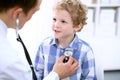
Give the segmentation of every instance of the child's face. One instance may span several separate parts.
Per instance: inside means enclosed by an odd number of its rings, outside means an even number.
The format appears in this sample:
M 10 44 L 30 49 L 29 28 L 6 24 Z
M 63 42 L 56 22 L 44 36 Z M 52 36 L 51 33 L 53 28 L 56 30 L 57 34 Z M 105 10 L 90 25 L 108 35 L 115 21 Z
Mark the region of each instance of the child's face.
M 52 28 L 55 38 L 59 39 L 63 39 L 70 38 L 71 37 L 72 39 L 75 33 L 75 27 L 74 29 L 73 24 L 70 14 L 65 10 L 54 10 L 53 13 L 53 17 Z

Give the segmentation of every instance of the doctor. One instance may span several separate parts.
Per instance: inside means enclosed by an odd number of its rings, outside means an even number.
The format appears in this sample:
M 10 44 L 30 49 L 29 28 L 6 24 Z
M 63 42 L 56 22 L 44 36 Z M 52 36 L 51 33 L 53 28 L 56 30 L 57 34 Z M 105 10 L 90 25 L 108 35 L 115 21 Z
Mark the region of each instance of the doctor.
M 17 30 L 17 29 L 21 29 L 28 20 L 31 19 L 32 15 L 38 10 L 42 0 L 0 0 L 0 80 L 32 80 L 32 72 L 28 64 L 26 61 L 22 61 L 22 58 L 18 55 L 24 53 L 19 53 L 18 51 L 14 50 L 14 49 L 10 44 L 6 37 L 7 33 L 7 28 L 13 28 Z M 78 67 L 78 62 L 74 59 L 71 56 L 70 59 L 67 63 L 63 63 L 62 61 L 64 57 L 63 55 L 62 57 L 58 59 L 58 60 L 54 66 L 53 70 L 50 73 L 44 80 L 59 80 L 59 78 L 63 78 L 70 75 L 74 73 Z M 19 21 L 19 23 L 16 22 Z

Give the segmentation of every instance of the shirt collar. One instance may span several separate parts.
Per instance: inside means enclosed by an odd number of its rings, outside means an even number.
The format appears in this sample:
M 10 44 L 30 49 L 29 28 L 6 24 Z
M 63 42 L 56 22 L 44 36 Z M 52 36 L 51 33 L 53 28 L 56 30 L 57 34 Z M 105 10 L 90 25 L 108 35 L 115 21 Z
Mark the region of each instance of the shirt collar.
M 77 49 L 79 45 L 78 42 L 79 44 L 79 39 L 77 35 L 75 33 L 75 36 L 73 40 L 68 46 L 69 47 L 75 49 Z M 51 44 L 54 46 L 59 47 L 59 45 L 57 39 L 53 38 L 53 40 Z
M 5 23 L 0 19 L 0 34 L 4 35 L 2 36 L 7 36 L 7 27 Z
M 59 45 L 57 39 L 53 38 L 51 45 L 55 46 L 56 47 L 60 46 Z

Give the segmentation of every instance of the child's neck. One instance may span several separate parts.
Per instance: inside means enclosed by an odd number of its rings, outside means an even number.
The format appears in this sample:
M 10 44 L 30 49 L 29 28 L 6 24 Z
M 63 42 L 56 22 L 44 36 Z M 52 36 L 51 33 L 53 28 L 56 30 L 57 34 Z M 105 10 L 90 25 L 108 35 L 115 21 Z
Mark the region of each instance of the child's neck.
M 61 48 L 65 48 L 66 47 L 73 41 L 74 37 L 75 36 L 68 38 L 63 38 L 65 39 L 61 38 L 63 39 L 58 39 L 59 45 Z

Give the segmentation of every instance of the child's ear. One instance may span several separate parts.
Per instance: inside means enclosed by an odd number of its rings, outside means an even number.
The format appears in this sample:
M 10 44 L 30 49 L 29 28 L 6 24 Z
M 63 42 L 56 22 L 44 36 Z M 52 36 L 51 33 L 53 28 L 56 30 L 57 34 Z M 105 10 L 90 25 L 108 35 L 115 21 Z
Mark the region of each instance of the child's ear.
M 80 24 L 74 27 L 75 31 L 77 32 L 81 31 L 82 27 L 83 29 L 83 24 L 81 22 Z

